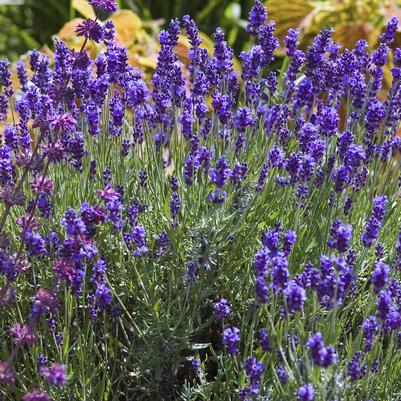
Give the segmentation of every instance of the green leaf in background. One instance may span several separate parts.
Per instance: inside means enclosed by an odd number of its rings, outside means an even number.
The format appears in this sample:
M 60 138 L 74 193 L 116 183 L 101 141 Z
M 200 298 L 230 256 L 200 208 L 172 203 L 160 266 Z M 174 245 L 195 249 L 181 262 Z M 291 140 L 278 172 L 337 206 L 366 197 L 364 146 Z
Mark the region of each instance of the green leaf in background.
M 72 0 L 72 7 L 82 15 L 83 17 L 93 19 L 96 17 L 93 7 L 85 0 Z
M 0 0 L 0 6 L 6 5 L 9 6 L 20 6 L 25 4 L 24 1 L 25 0 Z

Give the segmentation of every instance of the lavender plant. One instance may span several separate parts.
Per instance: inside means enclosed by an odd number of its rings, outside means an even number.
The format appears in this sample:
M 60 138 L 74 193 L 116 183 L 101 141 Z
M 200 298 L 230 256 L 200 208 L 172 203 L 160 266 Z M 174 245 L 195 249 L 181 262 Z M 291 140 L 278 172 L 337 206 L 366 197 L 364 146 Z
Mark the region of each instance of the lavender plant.
M 158 65 L 150 86 L 144 83 L 141 72 L 128 64 L 126 51 L 114 41 L 113 25 L 102 20 L 117 9 L 114 0 L 91 0 L 99 17 L 80 23 L 76 34 L 104 45 L 104 50 L 92 61 L 83 47 L 78 53 L 56 38 L 54 64 L 47 56 L 32 50 L 28 72 L 21 62 L 17 67 L 20 89 L 14 90 L 8 62 L 0 62 L 0 111 L 4 125 L 0 155 L 1 212 L 0 223 L 1 322 L 0 363 L 0 391 L 4 400 L 44 401 L 53 400 L 371 400 L 395 400 L 401 398 L 400 363 L 396 355 L 401 345 L 401 217 L 399 159 L 401 143 L 397 133 L 401 116 L 401 49 L 390 49 L 399 22 L 392 18 L 380 40 L 380 46 L 370 55 L 363 40 L 353 49 L 342 49 L 331 40 L 332 30 L 323 30 L 306 51 L 298 49 L 297 30 L 290 30 L 285 41 L 288 56 L 280 73 L 270 70 L 278 42 L 265 8 L 258 0 L 250 12 L 247 30 L 254 43 L 249 51 L 241 53 L 242 73 L 233 71 L 233 54 L 220 28 L 216 28 L 214 55 L 207 54 L 193 19 L 173 20 L 161 34 Z M 174 50 L 181 30 L 187 34 L 191 44 L 189 72 L 185 76 Z M 384 100 L 380 95 L 383 68 L 393 52 L 392 85 Z

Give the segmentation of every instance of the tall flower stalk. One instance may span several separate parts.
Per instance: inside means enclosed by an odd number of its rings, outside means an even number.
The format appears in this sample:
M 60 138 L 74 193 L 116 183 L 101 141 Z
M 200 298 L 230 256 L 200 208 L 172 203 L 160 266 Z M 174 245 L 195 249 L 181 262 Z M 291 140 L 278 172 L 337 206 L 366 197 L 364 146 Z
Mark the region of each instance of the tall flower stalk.
M 398 20 L 390 19 L 376 49 L 370 54 L 363 40 L 352 49 L 342 49 L 333 41 L 331 28 L 322 31 L 307 49 L 299 49 L 297 30 L 290 30 L 284 41 L 287 57 L 280 72 L 273 71 L 275 50 L 280 44 L 265 6 L 256 0 L 246 29 L 252 38 L 251 48 L 240 54 L 241 74 L 234 69 L 234 55 L 221 28 L 216 28 L 213 54 L 204 49 L 197 26 L 189 16 L 173 20 L 160 35 L 160 53 L 150 85 L 144 81 L 142 72 L 130 65 L 127 50 L 114 39 L 114 25 L 104 18 L 118 10 L 114 0 L 91 0 L 97 18 L 81 21 L 75 29 L 83 44 L 78 52 L 55 38 L 54 61 L 34 50 L 29 55 L 29 69 L 18 63 L 19 90 L 13 89 L 8 62 L 0 62 L 0 116 L 5 121 L 10 104 L 15 104 L 14 123 L 4 125 L 0 154 L 0 284 L 1 329 L 4 335 L 0 365 L 0 393 L 6 400 L 43 401 L 63 399 L 128 399 L 248 400 L 366 400 L 400 397 L 399 376 L 401 368 L 393 356 L 401 343 L 400 140 L 397 135 L 401 116 L 400 49 L 393 49 Z M 394 58 L 393 83 L 384 101 L 380 94 L 387 59 Z M 188 71 L 176 54 L 180 34 L 187 34 L 190 44 Z M 93 60 L 84 49 L 90 40 L 104 47 Z

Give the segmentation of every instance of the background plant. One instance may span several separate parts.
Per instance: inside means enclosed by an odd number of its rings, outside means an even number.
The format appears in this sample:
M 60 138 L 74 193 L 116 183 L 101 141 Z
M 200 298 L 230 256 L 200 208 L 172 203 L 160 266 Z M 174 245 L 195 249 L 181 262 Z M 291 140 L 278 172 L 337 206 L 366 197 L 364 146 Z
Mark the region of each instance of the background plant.
M 13 87 L 8 62 L 0 63 L 1 117 L 12 122 L 4 127 L 0 151 L 1 213 L 0 221 L 1 323 L 0 391 L 6 400 L 89 400 L 152 399 L 221 400 L 265 398 L 275 400 L 325 400 L 398 399 L 401 395 L 399 380 L 400 362 L 393 355 L 398 351 L 401 325 L 399 155 L 401 51 L 391 49 L 399 22 L 394 18 L 386 25 L 377 49 L 369 54 L 365 41 L 343 53 L 324 29 L 305 51 L 300 50 L 297 30 L 289 31 L 284 41 L 287 56 L 279 75 L 274 70 L 274 53 L 280 44 L 262 3 L 255 2 L 246 29 L 255 45 L 241 55 L 241 80 L 234 68 L 234 54 L 220 29 L 215 30 L 213 55 L 209 54 L 192 19 L 173 20 L 160 35 L 160 50 L 150 86 L 144 82 L 141 72 L 128 63 L 128 50 L 115 42 L 114 26 L 107 15 L 117 10 L 114 0 L 92 0 L 97 17 L 80 21 L 75 34 L 85 38 L 78 49 L 56 39 L 54 57 L 31 51 L 28 71 L 22 62 L 17 67 L 19 86 Z M 384 100 L 379 99 L 387 58 L 394 57 L 393 80 Z M 180 32 L 187 35 L 191 46 L 187 69 L 176 54 Z
M 306 1 L 301 0 L 291 1 L 270 0 L 265 3 L 269 8 L 271 16 L 277 23 L 278 38 L 283 39 L 289 27 L 299 27 L 302 31 L 301 41 L 303 46 L 309 45 L 313 37 L 324 27 L 332 26 L 336 28 L 335 39 L 347 47 L 353 47 L 358 39 L 367 39 L 371 47 L 376 45 L 377 38 L 387 19 L 400 13 L 398 1 L 372 0 L 368 1 L 328 0 Z M 16 60 L 20 55 L 33 48 L 40 48 L 44 45 L 52 45 L 52 35 L 58 32 L 67 22 L 79 17 L 86 17 L 84 0 L 3 0 L 0 4 L 0 16 L 1 20 L 0 41 L 1 51 L 10 59 Z M 227 36 L 228 43 L 238 52 L 249 46 L 249 38 L 245 31 L 247 16 L 251 6 L 250 1 L 240 0 L 213 0 L 206 4 L 199 0 L 189 1 L 137 0 L 118 0 L 119 8 L 134 11 L 143 22 L 160 21 L 163 26 L 173 18 L 188 14 L 194 18 L 200 30 L 210 36 L 216 26 L 222 26 Z M 127 26 L 137 22 L 125 21 Z M 396 38 L 397 44 L 399 39 L 397 33 Z

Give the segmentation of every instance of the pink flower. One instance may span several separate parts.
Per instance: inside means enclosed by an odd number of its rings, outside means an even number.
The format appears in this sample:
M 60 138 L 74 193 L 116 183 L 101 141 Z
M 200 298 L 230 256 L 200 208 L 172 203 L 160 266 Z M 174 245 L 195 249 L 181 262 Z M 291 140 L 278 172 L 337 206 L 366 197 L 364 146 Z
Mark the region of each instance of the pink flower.
M 38 390 L 35 389 L 24 395 L 22 400 L 25 401 L 51 401 L 51 399 L 47 393 L 42 391 Z
M 47 313 L 49 312 L 54 313 L 57 308 L 57 298 L 55 294 L 48 291 L 44 289 L 39 289 L 37 293 L 33 298 L 34 304 L 32 312 L 35 314 Z
M 10 335 L 14 338 L 14 342 L 17 344 L 28 344 L 26 345 L 31 346 L 35 343 L 36 339 L 36 336 L 31 327 L 26 325 L 15 324 L 14 326 L 10 328 Z
M 57 275 L 61 278 L 65 279 L 67 283 L 71 283 L 75 275 L 75 267 L 65 259 L 61 258 L 63 259 L 58 259 L 53 262 L 53 268 Z
M 76 125 L 76 121 L 70 112 L 68 112 L 63 114 L 52 117 L 49 122 L 50 122 L 50 127 L 55 131 L 72 131 L 75 127 Z
M 13 371 L 10 368 L 7 362 L 0 361 L 0 383 L 10 384 L 14 384 L 15 382 L 15 375 Z
M 66 366 L 58 363 L 54 363 L 50 368 L 46 367 L 41 368 L 41 375 L 50 383 L 54 385 L 60 386 L 65 384 L 67 380 L 66 373 Z
M 54 190 L 54 184 L 52 180 L 46 176 L 38 175 L 31 183 L 31 188 L 34 193 L 38 194 L 45 193 L 49 195 L 52 195 Z
M 35 216 L 30 215 L 32 214 L 26 214 L 17 218 L 16 223 L 20 226 L 23 231 L 38 231 L 40 227 L 40 223 L 38 218 Z

